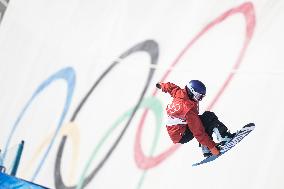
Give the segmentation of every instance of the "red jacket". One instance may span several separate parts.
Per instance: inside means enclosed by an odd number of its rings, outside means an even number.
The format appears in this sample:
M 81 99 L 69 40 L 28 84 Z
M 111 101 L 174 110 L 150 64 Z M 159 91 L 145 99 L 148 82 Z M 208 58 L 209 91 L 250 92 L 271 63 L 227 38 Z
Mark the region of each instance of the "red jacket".
M 178 143 L 182 137 L 182 135 L 185 131 L 187 125 L 190 130 L 199 143 L 206 146 L 210 149 L 216 145 L 214 141 L 210 139 L 204 128 L 200 119 L 198 115 L 198 102 L 189 99 L 187 94 L 186 89 L 182 89 L 178 86 L 172 83 L 168 82 L 169 83 L 160 83 L 162 91 L 170 94 L 173 99 L 171 103 L 167 105 L 166 111 L 168 116 L 167 129 L 169 135 L 173 143 Z

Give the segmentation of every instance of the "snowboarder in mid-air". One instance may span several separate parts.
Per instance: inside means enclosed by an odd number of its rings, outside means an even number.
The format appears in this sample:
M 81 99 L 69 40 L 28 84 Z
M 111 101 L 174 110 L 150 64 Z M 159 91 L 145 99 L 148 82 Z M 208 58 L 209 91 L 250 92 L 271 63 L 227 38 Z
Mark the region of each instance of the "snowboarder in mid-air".
M 172 83 L 168 82 L 166 83 L 160 82 L 156 84 L 156 87 L 166 93 L 168 93 L 173 97 L 172 102 L 168 104 L 166 110 L 168 118 L 166 127 L 169 135 L 173 143 L 179 143 L 183 144 L 188 142 L 194 138 L 196 138 L 202 148 L 202 152 L 205 157 L 212 155 L 220 155 L 220 147 L 230 140 L 234 137 L 235 133 L 230 133 L 227 128 L 223 123 L 219 121 L 217 116 L 212 112 L 206 111 L 201 115 L 199 115 L 199 103 L 206 94 L 206 87 L 201 81 L 197 80 L 191 80 L 183 89 L 176 85 Z M 218 143 L 215 143 L 212 136 L 213 132 L 215 134 L 218 141 Z

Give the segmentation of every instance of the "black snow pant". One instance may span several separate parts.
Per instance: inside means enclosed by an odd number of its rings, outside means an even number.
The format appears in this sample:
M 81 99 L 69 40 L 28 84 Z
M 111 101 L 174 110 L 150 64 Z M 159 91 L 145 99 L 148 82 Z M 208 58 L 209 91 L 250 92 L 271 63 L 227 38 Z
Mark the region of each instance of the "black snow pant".
M 222 136 L 227 133 L 228 129 L 221 121 L 220 122 L 217 116 L 216 116 L 214 112 L 206 111 L 201 115 L 199 115 L 200 118 L 202 122 L 205 129 L 205 130 L 211 139 L 212 139 L 213 129 L 216 128 L 218 129 L 221 136 Z
M 213 135 L 213 129 L 216 128 L 218 129 L 220 134 L 222 135 L 226 133 L 228 129 L 227 128 L 223 123 L 219 121 L 217 116 L 216 116 L 214 112 L 206 111 L 201 115 L 199 115 L 206 132 L 213 141 L 212 133 Z M 183 144 L 188 142 L 194 138 L 192 133 L 189 129 L 188 127 L 187 127 L 179 143 Z

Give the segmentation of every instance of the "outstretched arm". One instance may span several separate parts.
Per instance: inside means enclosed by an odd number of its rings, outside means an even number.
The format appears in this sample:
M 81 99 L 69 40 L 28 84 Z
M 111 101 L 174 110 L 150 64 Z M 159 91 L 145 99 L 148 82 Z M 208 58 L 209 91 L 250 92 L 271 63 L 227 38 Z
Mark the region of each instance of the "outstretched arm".
M 180 89 L 181 91 L 181 88 L 173 83 L 168 82 L 166 83 L 160 82 L 156 84 L 156 87 L 160 89 L 162 89 L 163 92 L 168 93 L 169 93 L 173 98 Z

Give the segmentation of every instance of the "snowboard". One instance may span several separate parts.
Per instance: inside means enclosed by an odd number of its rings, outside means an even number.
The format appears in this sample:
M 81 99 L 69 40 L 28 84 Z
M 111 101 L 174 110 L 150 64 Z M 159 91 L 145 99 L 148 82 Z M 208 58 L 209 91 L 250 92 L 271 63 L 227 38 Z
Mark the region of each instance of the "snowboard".
M 254 123 L 250 123 L 242 127 L 242 129 L 236 132 L 236 134 L 231 140 L 226 143 L 225 144 L 220 150 L 220 154 L 218 155 L 212 155 L 207 157 L 201 161 L 192 165 L 193 166 L 197 166 L 202 164 L 207 163 L 214 160 L 218 158 L 234 147 L 237 144 L 244 138 L 252 131 L 254 130 L 255 126 L 255 124 Z

